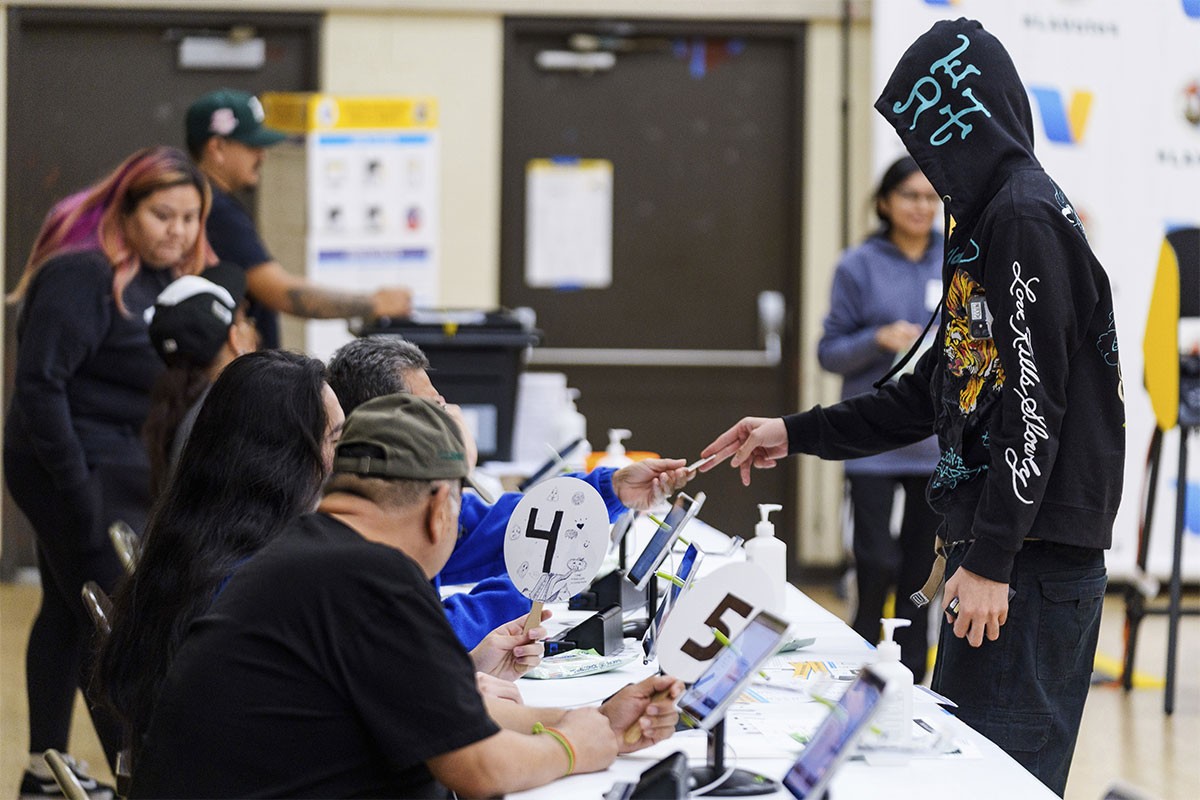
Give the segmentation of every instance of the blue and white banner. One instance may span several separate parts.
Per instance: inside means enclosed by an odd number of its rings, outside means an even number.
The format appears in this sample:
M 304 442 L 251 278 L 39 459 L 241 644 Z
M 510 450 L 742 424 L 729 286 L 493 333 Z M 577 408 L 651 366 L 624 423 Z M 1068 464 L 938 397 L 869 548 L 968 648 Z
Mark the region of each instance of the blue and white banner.
M 1113 284 L 1127 411 L 1127 452 L 1124 497 L 1108 561 L 1114 579 L 1133 574 L 1145 483 L 1145 460 L 1155 421 L 1143 383 L 1142 343 L 1155 273 L 1165 234 L 1178 227 L 1200 226 L 1200 0 L 1158 0 L 1142 3 L 1107 0 L 875 0 L 873 7 L 873 94 L 866 103 L 877 97 L 904 50 L 938 19 L 975 18 L 1004 43 L 1026 85 L 1035 117 L 1036 155 L 1071 199 Z M 1160 578 L 1169 574 L 1174 528 L 1179 431 L 1165 436 L 1147 570 Z M 1188 469 L 1189 495 L 1183 562 L 1185 579 L 1200 579 L 1200 458 L 1194 441 Z M 877 116 L 874 143 L 875 175 L 903 151 L 902 143 L 882 119 Z

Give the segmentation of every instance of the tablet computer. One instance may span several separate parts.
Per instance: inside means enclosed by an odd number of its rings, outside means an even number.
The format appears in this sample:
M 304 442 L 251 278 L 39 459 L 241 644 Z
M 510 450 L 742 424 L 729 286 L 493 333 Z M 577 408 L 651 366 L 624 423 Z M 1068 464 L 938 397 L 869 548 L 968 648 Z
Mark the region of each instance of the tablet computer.
M 797 800 L 817 800 L 822 797 L 838 767 L 849 756 L 858 737 L 867 727 L 877 711 L 885 684 L 883 679 L 865 666 L 837 704 L 820 724 L 806 746 L 783 779 L 784 785 Z
M 722 648 L 704 672 L 680 698 L 677 704 L 682 714 L 697 726 L 709 731 L 720 722 L 727 710 L 765 662 L 775 654 L 787 636 L 788 623 L 766 611 L 762 611 L 750 620 L 742 631 L 726 646 Z
M 628 510 L 622 514 L 613 525 L 610 534 L 610 543 L 609 548 L 610 552 L 617 548 L 631 529 L 637 514 L 635 510 Z
M 682 557 L 675 576 L 683 585 L 672 582 L 668 591 L 662 598 L 651 622 L 648 626 L 642 640 L 644 655 L 644 663 L 650 663 L 656 655 L 658 635 L 676 601 L 693 583 L 698 572 L 697 566 L 703 555 L 694 543 L 689 545 Z
M 702 491 L 693 498 L 685 493 L 681 492 L 677 495 L 670 511 L 627 573 L 628 579 L 640 590 L 644 589 L 668 553 L 684 527 L 698 513 L 706 497 Z

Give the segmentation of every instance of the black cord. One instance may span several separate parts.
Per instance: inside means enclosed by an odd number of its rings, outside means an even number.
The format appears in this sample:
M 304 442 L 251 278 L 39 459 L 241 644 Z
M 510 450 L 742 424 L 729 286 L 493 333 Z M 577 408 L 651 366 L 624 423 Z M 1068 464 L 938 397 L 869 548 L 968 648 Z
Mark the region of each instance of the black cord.
M 883 376 L 872 384 L 874 389 L 880 389 L 911 360 L 920 347 L 934 322 L 938 318 L 944 303 L 944 299 L 934 311 L 921 334 L 915 341 L 903 358 L 899 361 Z

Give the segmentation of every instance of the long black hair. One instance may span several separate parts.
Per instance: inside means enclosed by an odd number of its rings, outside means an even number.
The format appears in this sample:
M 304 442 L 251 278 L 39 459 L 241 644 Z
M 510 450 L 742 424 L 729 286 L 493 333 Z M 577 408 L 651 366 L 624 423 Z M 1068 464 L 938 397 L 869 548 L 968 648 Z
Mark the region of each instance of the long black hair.
M 152 512 L 137 569 L 119 586 L 114 599 L 113 629 L 101 651 L 97 675 L 101 695 L 123 720 L 135 764 L 162 681 L 191 621 L 208 608 L 221 581 L 241 563 L 268 543 L 290 521 L 313 507 L 326 474 L 321 449 L 328 422 L 323 400 L 324 366 L 320 361 L 284 351 L 264 351 L 241 356 L 226 367 L 205 400 L 175 473 Z
M 199 366 L 187 362 L 169 366 L 157 379 L 150 393 L 150 409 L 142 429 L 142 441 L 146 448 L 150 464 L 150 484 L 151 498 L 157 500 L 166 488 L 171 473 L 170 456 L 174 441 L 181 424 L 193 405 L 211 385 L 206 366 Z

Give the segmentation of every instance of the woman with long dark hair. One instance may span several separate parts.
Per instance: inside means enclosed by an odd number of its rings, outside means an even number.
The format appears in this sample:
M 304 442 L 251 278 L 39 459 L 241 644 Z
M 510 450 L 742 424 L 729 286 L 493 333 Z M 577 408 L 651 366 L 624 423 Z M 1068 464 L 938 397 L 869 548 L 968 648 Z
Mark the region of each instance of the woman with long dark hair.
M 163 366 L 151 345 L 142 313 L 170 281 L 215 262 L 203 230 L 212 198 L 207 182 L 185 154 L 172 148 L 156 147 L 137 151 L 98 183 L 59 202 L 46 218 L 10 302 L 19 303 L 14 391 L 6 421 L 3 453 L 6 482 L 14 501 L 34 526 L 43 599 L 29 638 L 26 664 L 31 758 L 21 786 L 21 795 L 38 796 L 58 790 L 42 754 L 46 749 L 66 750 L 75 692 L 87 673 L 88 647 L 93 628 L 81 601 L 81 586 L 91 579 L 110 592 L 123 571 L 106 533 L 110 523 L 120 518 L 139 530 L 149 507 L 147 460 L 138 435 L 148 410 L 150 389 Z M 112 724 L 93 712 L 93 720 L 111 764 L 121 739 Z M 82 781 L 96 797 L 110 792 L 77 769 Z
M 842 398 L 863 394 L 912 346 L 941 299 L 941 237 L 933 235 L 940 204 L 938 195 L 912 158 L 905 156 L 892 163 L 883 175 L 872 199 L 880 227 L 858 246 L 845 251 L 835 274 L 830 304 L 817 354 L 822 367 L 843 376 Z M 897 629 L 894 639 L 901 644 L 902 660 L 919 683 L 926 675 L 928 647 L 928 613 L 912 604 L 909 595 L 920 588 L 929 573 L 938 518 L 926 500 L 925 487 L 940 455 L 932 436 L 922 442 L 882 454 L 844 461 L 853 517 L 853 548 L 857 593 L 853 628 L 871 643 L 880 640 L 880 621 L 889 591 L 895 590 L 895 616 L 910 620 L 910 627 Z M 890 522 L 897 488 L 905 494 L 899 539 L 892 538 Z
M 100 654 L 98 670 L 99 687 L 124 724 L 134 766 L 162 679 L 192 620 L 208 608 L 224 581 L 246 560 L 270 541 L 287 522 L 314 508 L 344 419 L 336 398 L 324 380 L 324 365 L 318 360 L 283 351 L 261 351 L 231 361 L 213 385 L 199 413 L 174 474 L 150 518 L 137 568 L 121 585 L 114 599 L 113 629 Z

